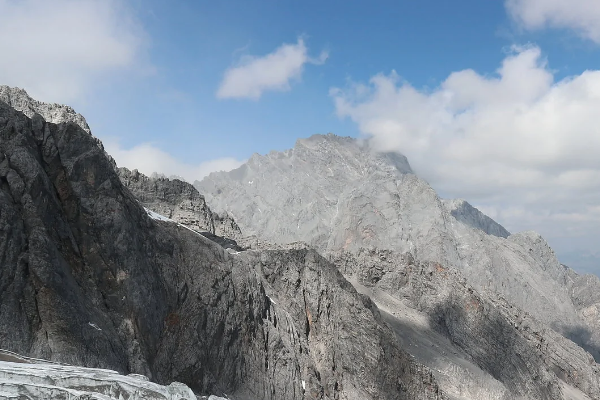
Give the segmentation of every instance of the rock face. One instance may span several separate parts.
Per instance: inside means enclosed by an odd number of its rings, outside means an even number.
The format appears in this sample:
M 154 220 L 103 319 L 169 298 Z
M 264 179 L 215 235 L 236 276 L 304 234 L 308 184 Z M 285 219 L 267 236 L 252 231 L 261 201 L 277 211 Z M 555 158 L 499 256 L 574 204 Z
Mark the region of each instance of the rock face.
M 213 173 L 195 185 L 213 209 L 231 214 L 243 231 L 268 241 L 279 243 L 303 241 L 326 253 L 341 250 L 355 252 L 363 248 L 377 248 L 411 253 L 416 260 L 431 261 L 459 269 L 478 291 L 494 291 L 543 321 L 564 332 L 582 325 L 564 282 L 564 275 L 554 254 L 544 250 L 545 242 L 528 240 L 522 235 L 509 236 L 509 232 L 466 202 L 441 200 L 427 182 L 413 174 L 406 159 L 400 155 L 375 154 L 357 140 L 328 134 L 299 140 L 293 149 L 283 152 L 272 152 L 265 156 L 255 155 L 243 166 L 230 172 Z
M 215 243 L 177 223 L 151 218 L 129 189 L 125 187 L 95 138 L 75 123 L 50 124 L 36 112 L 31 119 L 0 100 L 0 347 L 26 355 L 70 364 L 146 375 L 157 383 L 183 382 L 198 393 L 228 394 L 232 399 L 445 399 L 430 370 L 412 360 L 371 301 L 356 292 L 333 265 L 312 250 L 250 251 L 232 254 Z
M 246 164 L 234 171 L 214 173 L 194 185 L 205 195 L 210 206 L 233 215 L 243 231 L 274 243 L 305 242 L 327 255 L 356 287 L 387 311 L 383 316 L 404 343 L 413 337 L 415 347 L 405 347 L 422 362 L 432 368 L 445 391 L 457 399 L 571 398 L 571 394 L 598 398 L 598 367 L 584 349 L 599 358 L 595 303 L 582 310 L 572 292 L 584 292 L 559 262 L 549 245 L 535 232 L 512 234 L 463 200 L 441 200 L 427 183 L 413 174 L 405 158 L 399 155 L 375 154 L 357 140 L 329 135 L 317 135 L 299 141 L 293 149 L 283 152 L 272 152 L 265 156 L 255 155 Z M 458 358 L 449 358 L 441 351 L 431 350 L 422 355 L 415 348 L 433 347 L 448 339 L 447 352 L 457 352 Z M 393 252 L 389 263 L 363 256 L 374 249 Z M 416 317 L 398 321 L 396 317 L 405 313 Z M 353 260 L 349 269 L 345 256 Z M 453 273 L 442 274 L 434 267 Z M 402 256 L 415 262 L 402 262 Z
M 32 118 L 36 115 L 41 116 L 44 121 L 57 124 L 62 123 L 73 123 L 92 136 L 97 146 L 102 150 L 113 166 L 116 169 L 116 164 L 113 158 L 105 152 L 102 142 L 91 135 L 91 131 L 84 117 L 69 106 L 55 103 L 46 103 L 38 101 L 30 97 L 25 90 L 17 87 L 11 87 L 4 85 L 0 85 L 0 101 L 16 110 L 24 113 L 27 117 Z
M 155 212 L 198 232 L 207 232 L 211 234 L 232 239 L 238 239 L 242 237 L 240 229 L 232 218 L 226 214 L 220 215 L 211 211 L 207 205 L 204 198 L 191 184 L 177 179 L 159 178 L 150 178 L 140 173 L 136 170 L 132 171 L 125 168 L 118 168 L 118 174 L 124 186 L 128 188 L 143 206 Z
M 211 207 L 218 212 L 227 211 L 236 221 L 245 234 L 257 236 L 265 240 L 277 243 L 304 241 L 321 251 L 334 248 L 355 249 L 371 245 L 389 245 L 396 243 L 409 249 L 413 237 L 429 227 L 415 225 L 411 232 L 387 224 L 384 217 L 389 213 L 396 212 L 395 205 L 402 200 L 390 195 L 395 191 L 395 186 L 402 184 L 413 187 L 415 192 L 405 194 L 417 197 L 426 197 L 435 193 L 423 192 L 411 171 L 406 158 L 396 154 L 373 154 L 365 147 L 353 139 L 330 135 L 326 136 L 316 135 L 308 139 L 299 140 L 295 148 L 285 152 L 271 152 L 268 156 L 253 155 L 247 163 L 230 173 L 214 173 L 196 185 Z M 412 210 L 403 209 L 407 224 L 413 219 Z M 394 187 L 378 187 L 384 180 Z M 351 231 L 345 230 L 350 223 L 357 227 Z M 370 190 L 370 197 L 362 196 Z
M 579 275 L 570 268 L 564 267 L 568 275 L 567 282 L 573 302 L 577 310 L 579 317 L 586 322 L 587 327 L 583 329 L 575 329 L 571 332 L 572 340 L 580 344 L 598 360 L 600 356 L 600 278 L 594 275 Z
M 505 300 L 491 293 L 478 293 L 457 271 L 432 262 L 422 263 L 415 261 L 409 253 L 401 255 L 391 251 L 377 250 L 362 250 L 356 254 L 344 252 L 336 254 L 332 259 L 350 280 L 364 293 L 370 296 L 386 316 L 386 320 L 407 343 L 416 359 L 430 367 L 443 388 L 451 395 L 461 398 L 485 400 L 490 399 L 516 399 L 560 398 L 570 389 L 590 398 L 600 398 L 600 367 L 589 354 L 572 342 Z M 450 339 L 450 344 L 444 342 L 444 338 Z M 431 343 L 426 338 L 435 338 Z
M 65 105 L 54 103 L 46 103 L 38 101 L 30 97 L 25 90 L 16 87 L 12 88 L 5 85 L 0 85 L 0 101 L 15 109 L 24 113 L 27 117 L 31 118 L 36 114 L 40 115 L 45 121 L 56 124 L 69 122 L 73 122 L 86 132 L 91 134 L 91 131 L 84 117 L 80 114 L 75 112 L 72 107 Z

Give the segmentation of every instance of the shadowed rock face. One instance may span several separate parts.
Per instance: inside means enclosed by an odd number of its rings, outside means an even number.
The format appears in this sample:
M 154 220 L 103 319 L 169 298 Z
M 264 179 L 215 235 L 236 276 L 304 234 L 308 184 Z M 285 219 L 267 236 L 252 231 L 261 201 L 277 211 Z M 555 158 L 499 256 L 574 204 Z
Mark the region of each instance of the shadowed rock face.
M 31 119 L 0 101 L 0 348 L 64 363 L 143 374 L 162 384 L 180 380 L 199 393 L 227 393 L 237 399 L 444 399 L 430 371 L 411 360 L 369 299 L 358 294 L 333 265 L 311 250 L 279 251 L 251 251 L 233 255 L 208 239 L 177 224 L 152 219 L 124 185 L 95 139 L 75 123 L 52 124 L 35 114 Z

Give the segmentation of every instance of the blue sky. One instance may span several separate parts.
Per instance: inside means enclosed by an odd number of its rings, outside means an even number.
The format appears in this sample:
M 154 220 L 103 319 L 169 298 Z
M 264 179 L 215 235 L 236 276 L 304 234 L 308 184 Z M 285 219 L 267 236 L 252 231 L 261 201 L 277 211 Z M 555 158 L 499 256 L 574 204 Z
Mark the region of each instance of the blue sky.
M 471 1 L 452 2 L 438 0 L 417 2 L 380 1 L 375 3 L 358 1 L 302 2 L 260 1 L 144 1 L 132 6 L 148 37 L 148 60 L 156 70 L 155 74 L 141 78 L 126 77 L 116 85 L 98 91 L 79 107 L 94 127 L 97 135 L 118 135 L 126 148 L 148 141 L 190 163 L 217 157 L 247 158 L 252 153 L 292 147 L 297 138 L 327 132 L 356 136 L 358 131 L 355 125 L 337 117 L 329 93 L 330 87 L 344 87 L 349 80 L 363 81 L 380 72 L 388 73 L 393 70 L 417 87 L 435 87 L 453 71 L 469 68 L 485 73 L 493 73 L 504 57 L 505 47 L 515 44 L 538 43 L 545 54 L 551 54 L 551 65 L 561 75 L 580 72 L 600 62 L 597 48 L 574 37 L 518 30 L 507 16 L 502 1 Z M 310 53 L 317 55 L 323 50 L 330 52 L 327 62 L 320 66 L 307 65 L 300 81 L 292 81 L 292 89 L 286 92 L 267 92 L 258 100 L 220 100 L 214 97 L 225 70 L 247 55 L 264 56 L 285 43 L 296 44 L 298 37 L 303 37 Z M 224 137 L 230 139 L 226 147 L 223 142 Z
M 493 74 L 504 57 L 507 47 L 513 44 L 537 43 L 559 77 L 581 72 L 599 63 L 598 47 L 568 32 L 522 30 L 509 18 L 501 1 L 474 1 L 449 2 L 442 0 L 415 2 L 380 1 L 375 3 L 358 1 L 302 2 L 260 1 L 231 1 L 215 2 L 179 1 L 144 1 L 131 4 L 133 12 L 147 35 L 147 60 L 156 72 L 144 77 L 121 76 L 90 93 L 77 108 L 88 118 L 98 136 L 118 136 L 124 148 L 148 141 L 188 163 L 220 157 L 248 158 L 253 152 L 265 153 L 273 149 L 283 150 L 292 146 L 297 138 L 327 132 L 357 137 L 358 128 L 349 121 L 337 117 L 329 94 L 330 87 L 344 87 L 351 81 L 365 81 L 375 74 L 395 70 L 404 79 L 419 88 L 435 87 L 453 71 L 472 68 L 483 74 Z M 296 44 L 298 37 L 303 37 L 310 53 L 316 56 L 323 50 L 330 52 L 327 61 L 321 66 L 306 65 L 300 80 L 292 80 L 291 90 L 284 92 L 267 92 L 258 100 L 218 100 L 215 95 L 225 70 L 245 56 L 264 56 L 285 43 Z
M 402 152 L 408 157 L 415 170 L 443 196 L 465 198 L 513 231 L 532 229 L 542 232 L 565 261 L 583 270 L 600 271 L 600 133 L 595 116 L 600 99 L 600 4 L 596 0 L 398 1 L 315 1 L 53 0 L 0 0 L 0 53 L 14 55 L 0 59 L 0 84 L 24 87 L 35 99 L 68 104 L 86 117 L 95 135 L 102 139 L 119 164 L 150 173 L 178 174 L 193 182 L 212 170 L 232 168 L 255 153 L 291 148 L 296 140 L 319 132 L 370 138 L 374 150 Z

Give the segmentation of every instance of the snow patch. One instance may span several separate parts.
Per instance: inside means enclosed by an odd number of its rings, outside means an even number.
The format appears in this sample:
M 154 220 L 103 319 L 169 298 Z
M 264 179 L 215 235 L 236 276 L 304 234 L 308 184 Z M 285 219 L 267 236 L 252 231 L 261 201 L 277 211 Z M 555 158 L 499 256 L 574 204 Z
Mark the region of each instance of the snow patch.
M 175 223 L 179 226 L 184 228 L 198 235 L 203 236 L 201 233 L 184 225 L 164 216 L 144 207 L 144 209 L 149 217 L 155 220 L 162 221 L 171 222 Z
M 149 217 L 155 220 L 172 222 L 176 222 L 175 221 L 155 212 L 144 207 L 144 209 Z
M 91 322 L 88 322 L 88 325 L 99 331 L 102 331 L 102 329 L 100 328 L 95 324 Z
M 170 400 L 196 400 L 196 397 L 189 387 L 181 383 L 174 382 L 167 386 L 163 386 L 140 378 L 140 376 L 125 376 L 111 370 L 79 367 L 60 364 L 52 364 L 45 361 L 36 361 L 32 359 L 23 358 L 24 362 L 0 361 L 0 398 L 22 398 L 24 393 L 33 394 L 31 397 L 27 395 L 24 397 L 45 399 L 56 398 L 66 398 L 70 399 L 81 398 L 97 400 L 107 400 L 110 396 L 104 394 L 107 386 L 124 396 L 118 398 L 141 399 L 141 393 L 145 394 L 144 398 L 152 398 Z

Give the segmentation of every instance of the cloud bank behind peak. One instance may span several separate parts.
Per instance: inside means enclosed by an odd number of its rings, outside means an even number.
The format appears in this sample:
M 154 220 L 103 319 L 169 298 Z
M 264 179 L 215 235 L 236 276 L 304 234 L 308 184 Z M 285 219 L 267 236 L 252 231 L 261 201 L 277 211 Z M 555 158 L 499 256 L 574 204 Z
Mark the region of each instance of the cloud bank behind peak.
M 452 72 L 435 90 L 420 90 L 401 80 L 396 73 L 375 75 L 368 84 L 356 83 L 347 88 L 331 90 L 337 113 L 342 118 L 351 118 L 376 151 L 399 151 L 408 157 L 415 171 L 430 182 L 445 197 L 465 197 L 513 232 L 535 228 L 551 239 L 558 238 L 567 248 L 574 241 L 600 237 L 600 128 L 597 122 L 597 114 L 600 107 L 600 71 L 591 70 L 557 81 L 537 46 L 514 47 L 493 76 L 483 76 L 472 70 Z M 581 243 L 583 248 L 593 243 Z

